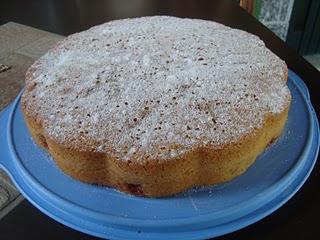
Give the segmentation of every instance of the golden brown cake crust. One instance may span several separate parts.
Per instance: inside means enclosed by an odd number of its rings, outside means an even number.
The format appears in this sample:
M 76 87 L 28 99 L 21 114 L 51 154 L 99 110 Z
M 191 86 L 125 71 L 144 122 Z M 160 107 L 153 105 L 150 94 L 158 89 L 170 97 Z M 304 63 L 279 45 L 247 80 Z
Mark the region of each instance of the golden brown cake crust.
M 26 89 L 22 98 L 22 108 L 30 133 L 37 143 L 47 149 L 61 169 L 70 176 L 85 182 L 111 186 L 131 194 L 158 197 L 177 193 L 194 186 L 200 186 L 227 181 L 244 172 L 271 141 L 280 135 L 287 118 L 290 102 L 290 93 L 286 85 L 287 69 L 286 64 L 265 47 L 262 41 L 256 36 L 209 21 L 163 17 L 148 17 L 110 22 L 71 36 L 61 42 L 31 66 L 26 75 Z

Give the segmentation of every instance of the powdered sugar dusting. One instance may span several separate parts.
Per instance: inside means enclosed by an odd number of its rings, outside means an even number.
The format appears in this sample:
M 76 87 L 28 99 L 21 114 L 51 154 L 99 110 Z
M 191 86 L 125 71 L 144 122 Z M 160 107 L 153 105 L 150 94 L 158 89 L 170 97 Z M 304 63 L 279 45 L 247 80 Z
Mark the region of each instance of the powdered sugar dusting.
M 267 113 L 280 113 L 290 102 L 290 93 L 286 85 L 286 64 L 265 47 L 264 43 L 256 36 L 209 21 L 159 16 L 114 21 L 92 28 L 87 31 L 69 36 L 36 62 L 29 70 L 27 85 L 23 100 L 28 112 L 35 114 L 42 119 L 46 133 L 61 143 L 78 146 L 82 149 L 109 153 L 122 160 L 137 159 L 169 159 L 183 153 L 196 146 L 203 145 L 217 146 L 226 142 L 235 141 L 245 134 L 260 126 Z

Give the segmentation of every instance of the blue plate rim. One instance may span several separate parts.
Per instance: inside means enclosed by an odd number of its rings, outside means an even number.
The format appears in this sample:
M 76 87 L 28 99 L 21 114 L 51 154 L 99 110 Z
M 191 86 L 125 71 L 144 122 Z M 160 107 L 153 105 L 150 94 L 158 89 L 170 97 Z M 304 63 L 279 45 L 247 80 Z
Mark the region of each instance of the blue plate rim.
M 251 224 L 267 216 L 279 208 L 289 200 L 302 186 L 305 182 L 312 171 L 315 165 L 316 161 L 311 159 L 309 162 L 312 165 L 310 167 L 306 167 L 306 173 L 301 173 L 302 180 L 298 180 L 290 184 L 298 183 L 288 195 L 277 203 L 273 205 L 273 207 L 266 210 L 252 218 L 246 221 L 243 221 L 243 217 L 245 220 L 247 216 L 243 216 L 239 219 L 227 224 L 221 225 L 222 229 L 218 230 L 213 226 L 214 232 L 212 228 L 206 230 L 201 234 L 198 232 L 190 238 L 183 236 L 185 237 L 181 239 L 200 239 L 208 237 L 215 237 L 238 230 Z M 76 230 L 99 237 L 111 237 L 114 239 L 122 239 L 123 233 L 114 234 L 110 234 L 110 232 L 104 234 L 91 230 L 85 229 L 78 225 L 69 222 L 45 209 L 27 195 L 27 199 L 41 211 L 56 220 Z M 139 236 L 142 240 L 144 236 L 136 232 L 135 236 Z M 119 229 L 113 229 L 113 233 L 119 231 Z M 19 185 L 15 181 L 15 179 L 13 179 L 15 183 L 18 187 L 20 191 Z M 11 177 L 12 177 L 11 173 L 6 169 L 5 169 Z M 190 235 L 194 234 L 194 230 L 191 230 Z M 178 238 L 177 234 L 175 233 L 174 239 Z M 170 240 L 171 235 L 165 237 Z M 132 235 L 132 230 L 125 234 L 131 233 Z M 315 151 L 318 152 L 319 148 Z M 319 138 L 315 139 L 319 141 Z M 168 234 L 172 234 L 169 231 Z M 272 200 L 276 201 L 277 199 Z M 260 207 L 264 208 L 265 206 Z M 259 211 L 260 209 L 255 210 Z
M 309 131 L 309 136 L 312 128 L 313 132 L 316 128 L 318 131 L 314 131 L 318 134 L 319 131 L 319 127 L 314 127 L 319 125 L 318 124 L 315 113 L 312 107 L 310 102 L 309 95 L 306 95 L 307 91 L 306 87 L 302 80 L 294 73 L 291 71 L 289 71 L 289 77 L 293 79 L 293 83 L 297 88 L 305 101 L 308 111 L 314 116 L 309 118 L 309 123 L 311 120 Z M 11 124 L 16 110 L 19 105 L 18 103 L 22 92 L 21 92 L 14 102 L 12 107 L 12 111 L 10 113 L 8 121 L 7 133 L 8 141 L 9 149 L 16 159 L 15 163 L 21 161 L 17 155 L 14 148 L 14 144 L 12 141 L 12 126 Z M 198 224 L 199 224 L 199 220 L 203 219 L 206 222 L 211 220 L 209 219 L 205 220 L 204 218 L 212 215 L 212 213 L 208 213 L 196 217 L 168 220 L 167 219 L 161 220 L 157 220 L 157 226 L 162 227 L 167 226 L 168 223 L 163 225 L 163 223 L 169 221 L 170 227 L 174 227 L 174 225 L 188 224 L 192 224 L 194 222 L 190 222 L 190 218 Z M 130 219 L 122 217 L 115 217 L 120 220 L 121 224 L 119 225 L 128 225 L 128 224 L 132 225 L 135 221 L 141 228 L 141 222 L 148 223 L 144 226 L 152 225 L 153 228 L 154 220 L 144 219 Z M 296 175 L 299 169 L 299 165 L 307 161 L 305 155 L 307 155 L 305 148 L 303 153 L 300 158 L 295 165 L 290 171 L 291 174 L 295 173 Z M 36 186 L 41 189 L 49 192 L 49 195 L 54 195 L 50 191 L 45 188 L 42 189 L 42 184 L 38 183 L 40 186 Z M 309 151 L 311 147 L 311 141 L 309 137 L 307 145 Z M 87 209 L 85 209 L 95 214 L 94 219 L 97 215 L 97 212 Z M 285 185 L 289 183 L 284 182 L 283 178 L 281 178 L 282 185 Z M 58 199 L 58 201 L 67 201 L 67 205 L 71 203 L 66 200 L 62 199 Z M 83 207 L 78 206 L 83 215 Z M 103 213 L 98 213 L 103 216 L 104 221 L 106 217 Z M 15 166 L 16 170 L 22 170 L 20 167 L 20 169 Z M 172 225 L 172 221 L 176 222 L 177 224 Z M 126 220 L 131 222 L 123 224 Z M 21 174 L 27 174 L 26 168 L 25 172 Z M 237 204 L 235 208 L 240 208 Z M 279 180 L 276 184 L 280 185 Z M 298 84 L 295 78 L 298 78 Z M 272 186 L 267 189 L 273 188 Z M 288 177 L 288 174 L 284 175 Z M 225 214 L 224 217 L 228 217 Z M 245 204 L 248 205 L 247 201 Z M 315 157 L 314 164 L 316 160 Z M 299 81 L 301 82 L 299 85 Z M 28 175 L 27 173 L 28 177 L 31 177 Z M 225 213 L 225 209 L 223 212 Z M 37 181 L 36 179 L 33 180 Z M 319 151 L 319 145 L 318 148 Z M 252 207 L 249 208 L 252 209 Z M 312 168 L 310 171 L 311 172 Z M 264 197 L 265 199 L 265 194 Z M 241 204 L 240 207 L 241 209 Z M 235 213 L 230 213 L 233 214 Z

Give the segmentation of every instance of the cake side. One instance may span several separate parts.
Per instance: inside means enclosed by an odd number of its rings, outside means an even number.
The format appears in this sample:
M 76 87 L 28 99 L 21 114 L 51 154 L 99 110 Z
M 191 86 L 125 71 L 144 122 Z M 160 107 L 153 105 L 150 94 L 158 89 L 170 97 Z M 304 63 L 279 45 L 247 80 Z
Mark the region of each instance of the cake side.
M 249 135 L 247 135 L 237 142 L 230 144 L 226 144 L 216 149 L 212 146 L 208 146 L 192 149 L 187 153 L 169 161 L 164 161 L 157 159 L 150 159 L 144 162 L 132 160 L 128 161 L 120 161 L 108 154 L 99 153 L 91 151 L 78 151 L 60 144 L 46 136 L 41 124 L 31 117 L 25 114 L 25 119 L 31 134 L 34 140 L 51 154 L 54 160 L 63 172 L 74 178 L 88 183 L 109 186 L 134 195 L 153 197 L 158 197 L 169 196 L 178 193 L 195 186 L 202 186 L 225 182 L 230 180 L 246 171 L 247 169 L 264 150 L 271 143 L 281 135 L 283 129 L 288 115 L 289 103 L 287 107 L 281 114 L 273 115 L 268 115 L 262 128 L 257 129 Z

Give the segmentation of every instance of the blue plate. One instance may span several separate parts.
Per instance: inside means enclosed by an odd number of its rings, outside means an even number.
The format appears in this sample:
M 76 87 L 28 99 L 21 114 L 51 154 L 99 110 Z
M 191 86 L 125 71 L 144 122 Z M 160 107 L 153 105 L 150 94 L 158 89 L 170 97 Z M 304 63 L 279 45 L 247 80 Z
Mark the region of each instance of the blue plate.
M 9 174 L 18 188 L 29 201 L 47 215 L 66 225 L 83 232 L 100 237 L 119 239 L 202 239 L 222 235 L 240 229 L 261 219 L 276 210 L 293 196 L 307 179 L 316 161 L 319 148 L 319 128 L 317 118 L 310 102 L 308 91 L 302 80 L 290 70 L 288 83 L 293 98 L 286 127 L 283 134 L 275 144 L 266 150 L 244 174 L 227 183 L 203 188 L 193 189 L 173 197 L 158 199 L 153 199 L 131 196 L 109 188 L 85 184 L 75 180 L 65 175 L 59 170 L 50 156 L 33 142 L 26 127 L 19 105 L 20 96 L 0 114 L 0 137 L 1 155 L 0 164 Z

